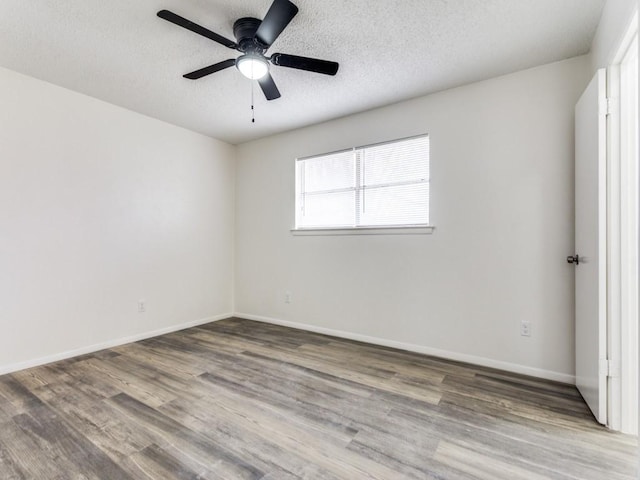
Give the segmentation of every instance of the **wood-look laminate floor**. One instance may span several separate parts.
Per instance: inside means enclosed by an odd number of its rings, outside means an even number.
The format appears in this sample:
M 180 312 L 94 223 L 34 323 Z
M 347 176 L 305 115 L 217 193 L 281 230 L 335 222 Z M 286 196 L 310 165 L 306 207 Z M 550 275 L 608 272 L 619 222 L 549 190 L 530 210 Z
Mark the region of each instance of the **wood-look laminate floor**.
M 637 457 L 636 438 L 610 432 L 596 424 L 574 387 L 305 332 L 238 319 L 231 319 L 0 377 L 0 479 L 275 479 L 432 479 L 451 480 L 474 479 L 507 480 L 530 479 L 619 480 L 635 478 Z

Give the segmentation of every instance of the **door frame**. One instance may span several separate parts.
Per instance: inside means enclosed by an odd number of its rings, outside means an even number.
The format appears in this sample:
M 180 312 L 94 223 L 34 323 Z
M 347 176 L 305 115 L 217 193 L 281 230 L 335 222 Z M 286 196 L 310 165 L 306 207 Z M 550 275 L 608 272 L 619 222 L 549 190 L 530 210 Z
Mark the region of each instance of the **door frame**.
M 608 99 L 607 120 L 607 345 L 609 364 L 609 374 L 607 391 L 608 401 L 608 427 L 614 430 L 620 430 L 626 433 L 638 434 L 638 364 L 635 360 L 639 348 L 637 325 L 630 321 L 630 314 L 637 315 L 637 309 L 633 312 L 638 299 L 637 262 L 637 245 L 632 247 L 629 242 L 632 229 L 637 228 L 639 221 L 637 217 L 638 207 L 628 202 L 630 194 L 637 196 L 637 181 L 630 182 L 629 174 L 637 171 L 638 159 L 631 156 L 628 150 L 628 134 L 625 130 L 626 122 L 622 115 L 626 113 L 620 98 L 628 92 L 623 91 L 621 66 L 638 35 L 638 11 L 636 11 L 607 70 L 607 95 Z M 629 263 L 633 259 L 636 268 L 629 269 Z M 630 218 L 629 213 L 634 213 L 634 218 Z

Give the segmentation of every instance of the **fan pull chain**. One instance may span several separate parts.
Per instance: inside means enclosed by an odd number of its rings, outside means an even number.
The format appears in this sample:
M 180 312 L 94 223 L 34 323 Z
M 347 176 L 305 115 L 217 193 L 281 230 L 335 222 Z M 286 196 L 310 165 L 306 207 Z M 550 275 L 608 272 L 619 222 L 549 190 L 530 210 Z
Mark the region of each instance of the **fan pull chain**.
M 251 107 L 252 119 L 252 123 L 255 123 L 255 118 L 254 99 L 254 81 L 251 81 Z

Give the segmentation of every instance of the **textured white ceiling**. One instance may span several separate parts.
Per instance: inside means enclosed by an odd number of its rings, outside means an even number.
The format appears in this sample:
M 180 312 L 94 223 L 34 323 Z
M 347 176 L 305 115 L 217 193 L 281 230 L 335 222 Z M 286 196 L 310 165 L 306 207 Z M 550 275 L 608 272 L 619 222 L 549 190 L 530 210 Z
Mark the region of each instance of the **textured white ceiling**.
M 232 23 L 241 16 L 263 17 L 272 0 L 1 0 L 0 5 L 0 65 L 106 101 L 234 144 L 487 78 L 587 53 L 605 0 L 293 0 L 301 10 L 270 50 L 337 61 L 341 66 L 336 78 L 277 66 L 271 70 L 283 97 L 268 103 L 255 83 L 256 124 L 250 122 L 251 83 L 233 67 L 193 82 L 182 78 L 183 74 L 239 54 L 234 51 L 156 17 L 157 10 L 168 9 L 233 40 Z

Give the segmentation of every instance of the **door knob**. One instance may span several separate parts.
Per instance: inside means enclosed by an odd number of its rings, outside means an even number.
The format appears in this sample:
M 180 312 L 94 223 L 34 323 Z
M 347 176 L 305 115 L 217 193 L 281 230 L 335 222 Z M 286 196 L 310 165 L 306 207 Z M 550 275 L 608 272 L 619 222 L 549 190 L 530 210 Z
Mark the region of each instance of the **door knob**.
M 575 254 L 577 255 L 567 257 L 567 262 L 571 264 L 579 265 L 579 255 Z

